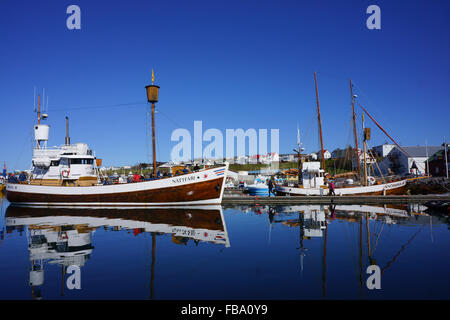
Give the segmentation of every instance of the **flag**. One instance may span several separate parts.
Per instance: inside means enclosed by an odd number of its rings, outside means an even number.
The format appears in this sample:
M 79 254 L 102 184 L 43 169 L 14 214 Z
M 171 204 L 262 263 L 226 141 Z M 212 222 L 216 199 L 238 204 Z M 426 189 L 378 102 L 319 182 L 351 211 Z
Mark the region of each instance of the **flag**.
M 152 85 L 154 82 L 154 72 L 152 68 Z
M 6 170 L 6 163 L 4 163 L 3 173 L 3 177 L 6 178 L 7 171 Z

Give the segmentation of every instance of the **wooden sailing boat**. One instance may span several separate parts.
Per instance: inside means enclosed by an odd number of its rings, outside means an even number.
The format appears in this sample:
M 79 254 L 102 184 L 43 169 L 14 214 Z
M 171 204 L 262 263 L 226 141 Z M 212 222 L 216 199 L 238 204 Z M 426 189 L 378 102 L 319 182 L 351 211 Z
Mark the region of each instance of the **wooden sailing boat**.
M 222 166 L 185 174 L 142 182 L 107 185 L 100 184 L 95 174 L 94 157 L 86 144 L 79 144 L 71 145 L 67 134 L 65 146 L 58 149 L 47 149 L 49 126 L 40 123 L 41 118 L 39 102 L 38 119 L 35 131 L 36 147 L 33 151 L 33 175 L 28 181 L 8 183 L 6 187 L 6 194 L 9 202 L 27 205 L 62 206 L 134 206 L 140 207 L 153 206 L 161 206 L 221 204 L 228 168 L 228 163 Z M 159 86 L 153 84 L 154 77 L 152 72 L 152 84 L 146 86 L 148 102 L 152 103 L 153 178 L 157 177 L 157 169 L 155 139 L 155 104 L 158 100 Z
M 326 170 L 323 143 L 321 119 L 318 90 L 316 73 L 314 74 L 319 129 L 322 161 L 322 168 L 320 168 L 320 162 L 305 162 L 302 166 L 302 184 L 296 187 L 277 185 L 276 190 L 278 195 L 306 196 L 315 195 L 328 195 L 330 191 L 324 180 Z M 364 128 L 364 181 L 361 185 L 350 184 L 334 188 L 335 195 L 341 196 L 350 195 L 377 195 L 404 194 L 407 180 L 393 181 L 382 183 L 374 178 L 368 179 L 365 154 L 366 141 L 370 132 L 369 128 Z M 356 161 L 358 164 L 358 171 L 360 159 L 358 151 L 358 143 L 356 127 L 356 118 L 354 110 L 354 98 L 351 79 L 350 85 L 352 108 L 353 126 L 355 138 Z

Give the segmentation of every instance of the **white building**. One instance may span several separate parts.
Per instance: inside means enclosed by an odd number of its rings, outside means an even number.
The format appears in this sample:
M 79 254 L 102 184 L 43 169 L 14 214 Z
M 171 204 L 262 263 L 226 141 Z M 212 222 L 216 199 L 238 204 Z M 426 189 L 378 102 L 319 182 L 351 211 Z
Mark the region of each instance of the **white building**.
M 317 160 L 318 158 L 317 154 L 313 152 L 314 153 L 311 153 L 307 156 L 312 160 Z
M 280 161 L 285 162 L 292 162 L 296 161 L 296 156 L 293 154 L 283 154 L 285 155 L 280 155 Z
M 324 150 L 324 159 L 326 160 L 331 158 L 331 154 L 328 150 Z M 318 151 L 317 154 L 318 159 L 322 159 L 322 152 L 320 151 Z
M 384 158 L 385 157 L 392 151 L 395 146 L 394 144 L 388 144 L 386 143 L 381 145 L 373 147 L 373 152 Z
M 405 152 L 401 151 L 396 145 L 394 147 L 384 160 L 380 164 L 380 168 L 385 174 L 389 167 L 393 173 L 402 175 L 410 173 L 419 174 L 426 174 L 426 165 L 427 155 L 429 157 L 442 148 L 439 146 L 431 146 L 401 147 Z M 414 162 L 417 168 L 417 173 L 415 169 L 411 170 L 413 166 Z

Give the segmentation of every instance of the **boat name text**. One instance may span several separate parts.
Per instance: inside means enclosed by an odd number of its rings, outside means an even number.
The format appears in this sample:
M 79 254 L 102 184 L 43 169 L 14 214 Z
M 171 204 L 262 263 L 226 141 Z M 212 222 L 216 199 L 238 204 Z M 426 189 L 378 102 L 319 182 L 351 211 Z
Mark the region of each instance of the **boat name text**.
M 190 181 L 195 180 L 195 176 L 192 176 L 188 177 L 184 177 L 176 178 L 172 179 L 172 182 L 175 183 L 181 183 Z

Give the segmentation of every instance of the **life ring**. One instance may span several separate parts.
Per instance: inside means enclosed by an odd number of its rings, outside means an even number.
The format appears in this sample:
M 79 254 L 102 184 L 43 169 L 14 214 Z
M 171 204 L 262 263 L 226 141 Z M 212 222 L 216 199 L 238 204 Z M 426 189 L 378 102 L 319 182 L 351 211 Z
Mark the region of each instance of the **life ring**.
M 62 170 L 62 175 L 64 178 L 68 178 L 70 174 L 70 170 L 68 169 L 64 169 L 66 170 Z
M 370 185 L 374 185 L 376 183 L 376 179 L 372 176 L 368 176 L 367 178 Z

